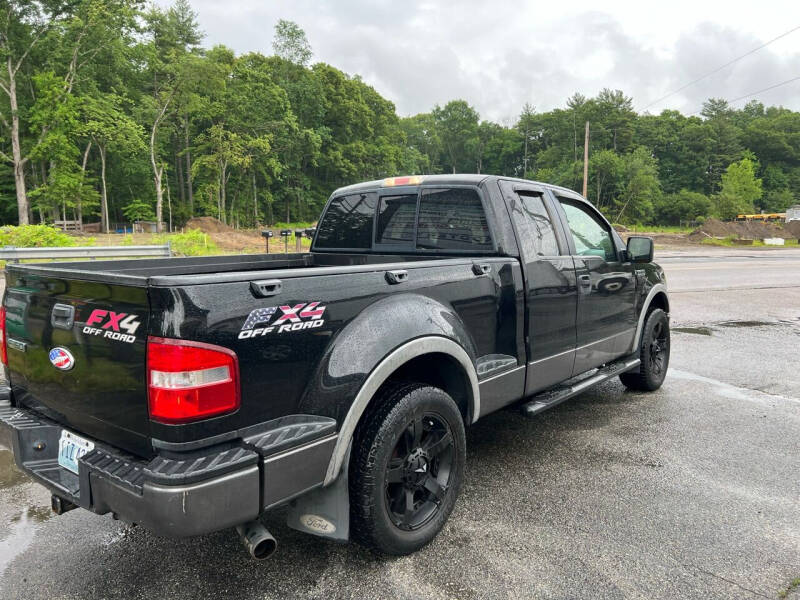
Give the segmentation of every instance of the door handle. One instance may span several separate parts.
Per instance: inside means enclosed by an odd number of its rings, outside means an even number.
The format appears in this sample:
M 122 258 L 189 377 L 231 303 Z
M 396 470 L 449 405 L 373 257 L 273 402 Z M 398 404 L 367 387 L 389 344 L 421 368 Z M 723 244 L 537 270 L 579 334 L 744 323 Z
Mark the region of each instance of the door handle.
M 268 297 L 280 294 L 282 290 L 282 283 L 280 280 L 274 279 L 272 280 L 265 280 L 251 281 L 250 286 L 253 293 L 257 297 Z
M 397 284 L 406 282 L 408 279 L 408 270 L 393 270 L 385 272 L 385 278 L 389 284 Z
M 587 274 L 583 274 L 578 277 L 579 283 L 582 287 L 587 288 L 591 288 L 592 284 L 591 280 L 591 276 Z
M 472 268 L 473 273 L 477 276 L 488 275 L 491 271 L 491 264 L 485 263 L 480 264 L 478 263 L 473 263 Z
M 74 324 L 75 308 L 74 306 L 59 303 L 54 305 L 51 314 L 51 324 L 54 328 L 58 328 L 67 330 L 71 330 Z

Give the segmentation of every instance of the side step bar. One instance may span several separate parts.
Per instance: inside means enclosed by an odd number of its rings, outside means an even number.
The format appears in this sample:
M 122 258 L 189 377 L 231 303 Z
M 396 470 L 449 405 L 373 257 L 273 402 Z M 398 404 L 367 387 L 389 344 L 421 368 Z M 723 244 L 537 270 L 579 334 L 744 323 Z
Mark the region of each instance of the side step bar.
M 539 393 L 529 401 L 521 405 L 522 413 L 528 416 L 532 416 L 551 408 L 587 390 L 592 387 L 639 366 L 642 361 L 637 357 L 629 357 L 610 363 L 599 369 L 592 375 L 575 382 L 561 385 Z

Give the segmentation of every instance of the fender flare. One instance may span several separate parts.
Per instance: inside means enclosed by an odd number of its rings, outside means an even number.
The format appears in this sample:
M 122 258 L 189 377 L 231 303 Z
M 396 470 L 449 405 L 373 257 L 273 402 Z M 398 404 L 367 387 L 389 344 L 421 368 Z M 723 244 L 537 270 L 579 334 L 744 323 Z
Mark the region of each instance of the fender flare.
M 640 345 L 645 318 L 648 312 L 648 309 L 654 298 L 658 293 L 664 293 L 665 297 L 667 294 L 667 287 L 662 283 L 656 283 L 650 290 L 643 304 L 640 312 L 636 331 L 630 351 L 631 353 L 635 352 Z
M 425 336 L 410 341 L 397 348 L 384 358 L 371 372 L 358 392 L 341 425 L 323 485 L 327 486 L 337 478 L 349 449 L 355 429 L 373 397 L 383 383 L 400 367 L 407 362 L 423 354 L 437 353 L 449 355 L 460 363 L 469 379 L 472 393 L 470 412 L 473 416 L 472 423 L 476 421 L 480 415 L 480 394 L 476 369 L 469 356 L 462 346 L 450 339 L 438 336 Z

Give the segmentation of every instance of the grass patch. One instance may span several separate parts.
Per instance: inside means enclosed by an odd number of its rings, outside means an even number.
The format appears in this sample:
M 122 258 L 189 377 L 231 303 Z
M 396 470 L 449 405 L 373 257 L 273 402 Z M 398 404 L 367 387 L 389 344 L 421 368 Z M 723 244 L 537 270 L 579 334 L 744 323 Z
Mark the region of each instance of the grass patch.
M 741 246 L 743 245 L 734 244 L 735 236 L 728 236 L 724 238 L 706 238 L 702 240 L 701 244 L 706 245 L 730 247 L 740 247 L 744 248 L 751 247 L 766 247 L 773 248 L 794 247 L 798 247 L 798 239 L 785 239 L 784 246 L 774 246 L 765 244 L 762 240 L 753 240 L 752 245 Z
M 292 222 L 288 223 L 284 222 L 276 222 L 276 223 L 266 227 L 273 230 L 290 229 L 294 230 L 297 229 L 307 229 L 313 226 L 313 222 Z
M 165 244 L 169 243 L 173 253 L 183 256 L 201 256 L 219 254 L 220 250 L 207 234 L 197 229 L 191 229 L 181 233 L 165 234 L 155 237 L 156 244 Z
M 800 577 L 796 577 L 790 582 L 788 586 L 778 592 L 778 598 L 783 599 L 787 598 L 789 594 L 794 590 L 800 587 Z
M 628 228 L 628 232 L 633 233 L 663 233 L 686 234 L 691 233 L 696 228 L 692 227 L 671 226 L 649 225 L 631 225 L 626 227 Z

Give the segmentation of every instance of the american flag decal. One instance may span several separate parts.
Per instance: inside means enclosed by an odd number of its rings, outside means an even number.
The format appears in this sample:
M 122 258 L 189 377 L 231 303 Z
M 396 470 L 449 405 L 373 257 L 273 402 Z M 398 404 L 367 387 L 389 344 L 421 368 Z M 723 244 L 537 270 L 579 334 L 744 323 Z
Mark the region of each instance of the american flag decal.
M 253 310 L 250 314 L 242 327 L 242 330 L 254 329 L 258 324 L 265 324 L 269 322 L 277 309 L 276 307 L 267 307 Z

